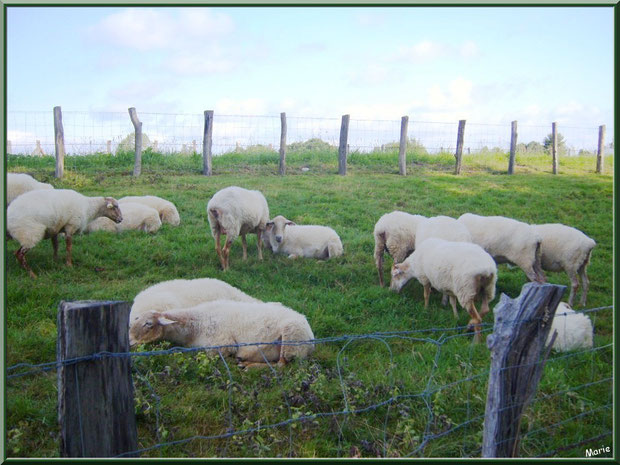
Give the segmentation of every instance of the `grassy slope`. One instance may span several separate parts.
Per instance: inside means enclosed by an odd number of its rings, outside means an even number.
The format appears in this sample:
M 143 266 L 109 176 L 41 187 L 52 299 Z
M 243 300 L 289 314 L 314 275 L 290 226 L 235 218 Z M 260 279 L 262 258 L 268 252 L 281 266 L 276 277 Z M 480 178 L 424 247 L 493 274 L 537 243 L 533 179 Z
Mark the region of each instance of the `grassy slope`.
M 528 222 L 561 222 L 579 228 L 598 241 L 589 270 L 591 285 L 588 308 L 612 304 L 612 178 L 583 173 L 583 160 L 563 169 L 566 174 L 552 177 L 539 159 L 517 169 L 531 174 L 512 176 L 489 174 L 504 169 L 505 156 L 490 157 L 483 162 L 464 161 L 470 172 L 458 178 L 450 174 L 452 159 L 437 157 L 432 165 L 416 157 L 407 178 L 392 175 L 397 170 L 394 156 L 352 156 L 349 177 L 336 176 L 333 156 L 290 157 L 288 177 L 274 176 L 277 158 L 273 153 L 258 157 L 233 156 L 214 160 L 216 177 L 201 177 L 199 157 L 160 157 L 147 154 L 142 178 L 129 177 L 131 158 L 77 158 L 67 160 L 68 175 L 55 186 L 74 188 L 87 195 L 159 195 L 176 203 L 183 222 L 177 229 L 166 225 L 154 236 L 131 232 L 116 237 L 102 232 L 74 240 L 74 269 L 52 261 L 50 241 L 38 245 L 27 256 L 39 278 L 34 284 L 13 259 L 14 241 L 7 244 L 7 364 L 48 362 L 55 358 L 56 310 L 59 300 L 102 299 L 130 300 L 142 289 L 161 280 L 210 276 L 222 279 L 265 301 L 279 301 L 307 315 L 317 338 L 370 332 L 453 327 L 466 324 L 468 317 L 462 310 L 456 324 L 451 311 L 440 306 L 438 293 L 431 297 L 431 308 L 423 309 L 421 286 L 411 282 L 400 295 L 378 287 L 373 258 L 373 225 L 382 213 L 397 209 L 429 216 L 440 214 L 455 216 L 468 211 L 489 215 L 500 214 Z M 141 446 L 147 447 L 160 441 L 223 433 L 230 417 L 235 428 L 251 427 L 309 413 L 338 411 L 365 407 L 394 395 L 415 393 L 482 373 L 488 369 L 488 351 L 484 345 L 472 346 L 468 337 L 458 336 L 439 345 L 398 339 L 356 341 L 343 348 L 343 342 L 320 345 L 311 360 L 297 363 L 277 373 L 242 373 L 231 363 L 231 380 L 222 361 L 180 355 L 136 360 L 136 367 L 161 397 L 162 428 L 155 430 L 155 403 L 147 384 L 136 377 Z M 473 380 L 363 414 L 322 419 L 224 440 L 192 442 L 147 453 L 156 456 L 277 456 L 348 456 L 354 446 L 364 455 L 404 456 L 418 447 L 425 431 L 437 434 L 484 413 L 485 376 Z M 266 261 L 257 262 L 254 237 L 249 238 L 249 262 L 242 263 L 240 243 L 233 246 L 229 273 L 219 270 L 204 208 L 213 193 L 230 184 L 263 191 L 273 216 L 282 214 L 299 223 L 330 224 L 341 235 L 346 255 L 328 262 L 289 259 L 266 252 Z M 8 383 L 9 455 L 57 455 L 54 374 L 13 380 Z M 604 407 L 611 399 L 609 382 L 535 404 L 522 426 L 530 431 L 597 407 L 603 412 L 569 424 L 556 434 L 534 434 L 523 443 L 523 456 L 536 455 L 598 434 L 611 424 L 611 413 Z M 540 394 L 549 394 L 610 376 L 611 351 L 600 352 L 550 362 L 541 383 Z M 427 456 L 475 455 L 480 444 L 481 421 L 476 421 L 428 444 L 421 454 Z M 9 171 L 30 171 L 47 182 L 54 170 L 49 159 L 9 158 Z M 497 294 L 518 295 L 526 278 L 520 270 L 500 266 Z M 595 315 L 597 346 L 610 342 L 612 333 L 612 313 L 608 311 Z M 551 283 L 569 284 L 565 274 L 549 273 Z M 228 394 L 233 395 L 233 409 L 228 409 Z M 177 174 L 165 175 L 163 166 Z

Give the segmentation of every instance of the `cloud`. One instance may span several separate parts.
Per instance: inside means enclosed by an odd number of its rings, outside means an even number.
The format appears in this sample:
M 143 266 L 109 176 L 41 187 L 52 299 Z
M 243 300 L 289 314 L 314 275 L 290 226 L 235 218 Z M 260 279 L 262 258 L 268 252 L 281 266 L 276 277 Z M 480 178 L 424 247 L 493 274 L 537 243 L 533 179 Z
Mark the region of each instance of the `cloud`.
M 426 102 L 429 107 L 436 110 L 443 110 L 447 109 L 452 110 L 463 108 L 470 105 L 472 101 L 473 82 L 460 77 L 448 82 L 447 88 L 443 89 L 437 84 L 432 86 L 428 89 Z
M 424 61 L 440 57 L 446 53 L 446 46 L 440 43 L 428 40 L 424 40 L 407 47 L 401 47 L 397 55 L 397 59 L 403 59 L 414 62 Z
M 475 57 L 479 55 L 479 49 L 477 45 L 474 41 L 467 41 L 461 45 L 460 45 L 459 49 L 459 53 L 461 57 L 466 58 L 471 58 Z
M 390 76 L 389 70 L 384 66 L 374 63 L 368 65 L 363 69 L 359 71 L 353 71 L 350 75 L 350 80 L 352 84 L 368 85 L 369 84 L 374 85 L 384 83 Z

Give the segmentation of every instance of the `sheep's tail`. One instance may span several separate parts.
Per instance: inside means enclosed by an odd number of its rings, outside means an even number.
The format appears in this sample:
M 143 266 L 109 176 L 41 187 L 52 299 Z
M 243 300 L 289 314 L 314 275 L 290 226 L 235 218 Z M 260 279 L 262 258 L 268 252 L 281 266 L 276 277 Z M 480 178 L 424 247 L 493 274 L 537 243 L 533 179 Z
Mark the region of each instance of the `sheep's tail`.
M 540 283 L 546 283 L 547 279 L 545 274 L 542 268 L 542 241 L 538 241 L 536 247 L 533 268 L 534 273 L 537 277 L 536 281 Z
M 495 297 L 495 290 L 496 274 L 491 272 L 492 273 L 485 273 L 477 275 L 475 279 L 475 283 L 476 295 L 480 297 L 489 301 Z
M 375 233 L 375 247 L 374 254 L 375 262 L 379 267 L 379 263 L 383 256 L 385 250 L 387 250 L 386 245 L 386 232 Z

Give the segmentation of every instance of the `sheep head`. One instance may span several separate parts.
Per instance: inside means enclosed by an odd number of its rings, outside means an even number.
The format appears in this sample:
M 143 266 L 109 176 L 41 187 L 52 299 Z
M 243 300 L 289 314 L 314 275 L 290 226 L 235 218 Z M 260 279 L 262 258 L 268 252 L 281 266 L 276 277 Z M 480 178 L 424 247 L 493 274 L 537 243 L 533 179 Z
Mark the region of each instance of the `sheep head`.
M 391 271 L 391 278 L 390 289 L 393 291 L 399 292 L 407 283 L 413 276 L 411 270 L 410 264 L 404 262 L 402 263 L 393 265 Z
M 274 218 L 266 224 L 266 230 L 269 236 L 274 239 L 277 244 L 281 244 L 284 238 L 284 234 L 286 226 L 296 225 L 295 223 L 280 215 Z
M 166 318 L 160 313 L 152 310 L 142 314 L 130 324 L 129 333 L 129 340 L 130 346 L 142 343 L 146 343 L 156 341 L 162 339 L 164 331 L 164 327 L 171 324 L 177 323 L 177 321 Z
M 104 216 L 118 223 L 122 222 L 122 214 L 118 204 L 117 200 L 111 197 L 104 197 L 105 205 L 103 208 L 102 216 Z

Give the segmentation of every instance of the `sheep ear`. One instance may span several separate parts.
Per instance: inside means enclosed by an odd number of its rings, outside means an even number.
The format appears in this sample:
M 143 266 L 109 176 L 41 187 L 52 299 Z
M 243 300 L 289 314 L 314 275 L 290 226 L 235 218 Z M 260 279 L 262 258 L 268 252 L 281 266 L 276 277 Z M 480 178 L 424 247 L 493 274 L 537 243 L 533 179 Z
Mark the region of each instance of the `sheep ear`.
M 169 325 L 172 324 L 177 323 L 177 321 L 166 318 L 167 317 L 160 316 L 158 319 L 158 323 L 163 326 Z
M 108 203 L 107 206 L 108 209 L 110 209 L 114 208 L 114 205 L 112 203 Z
M 296 225 L 296 223 L 291 221 L 289 221 L 285 224 L 289 226 Z
M 271 229 L 274 225 L 274 222 L 269 222 L 267 223 L 266 224 L 266 230 L 267 230 Z

